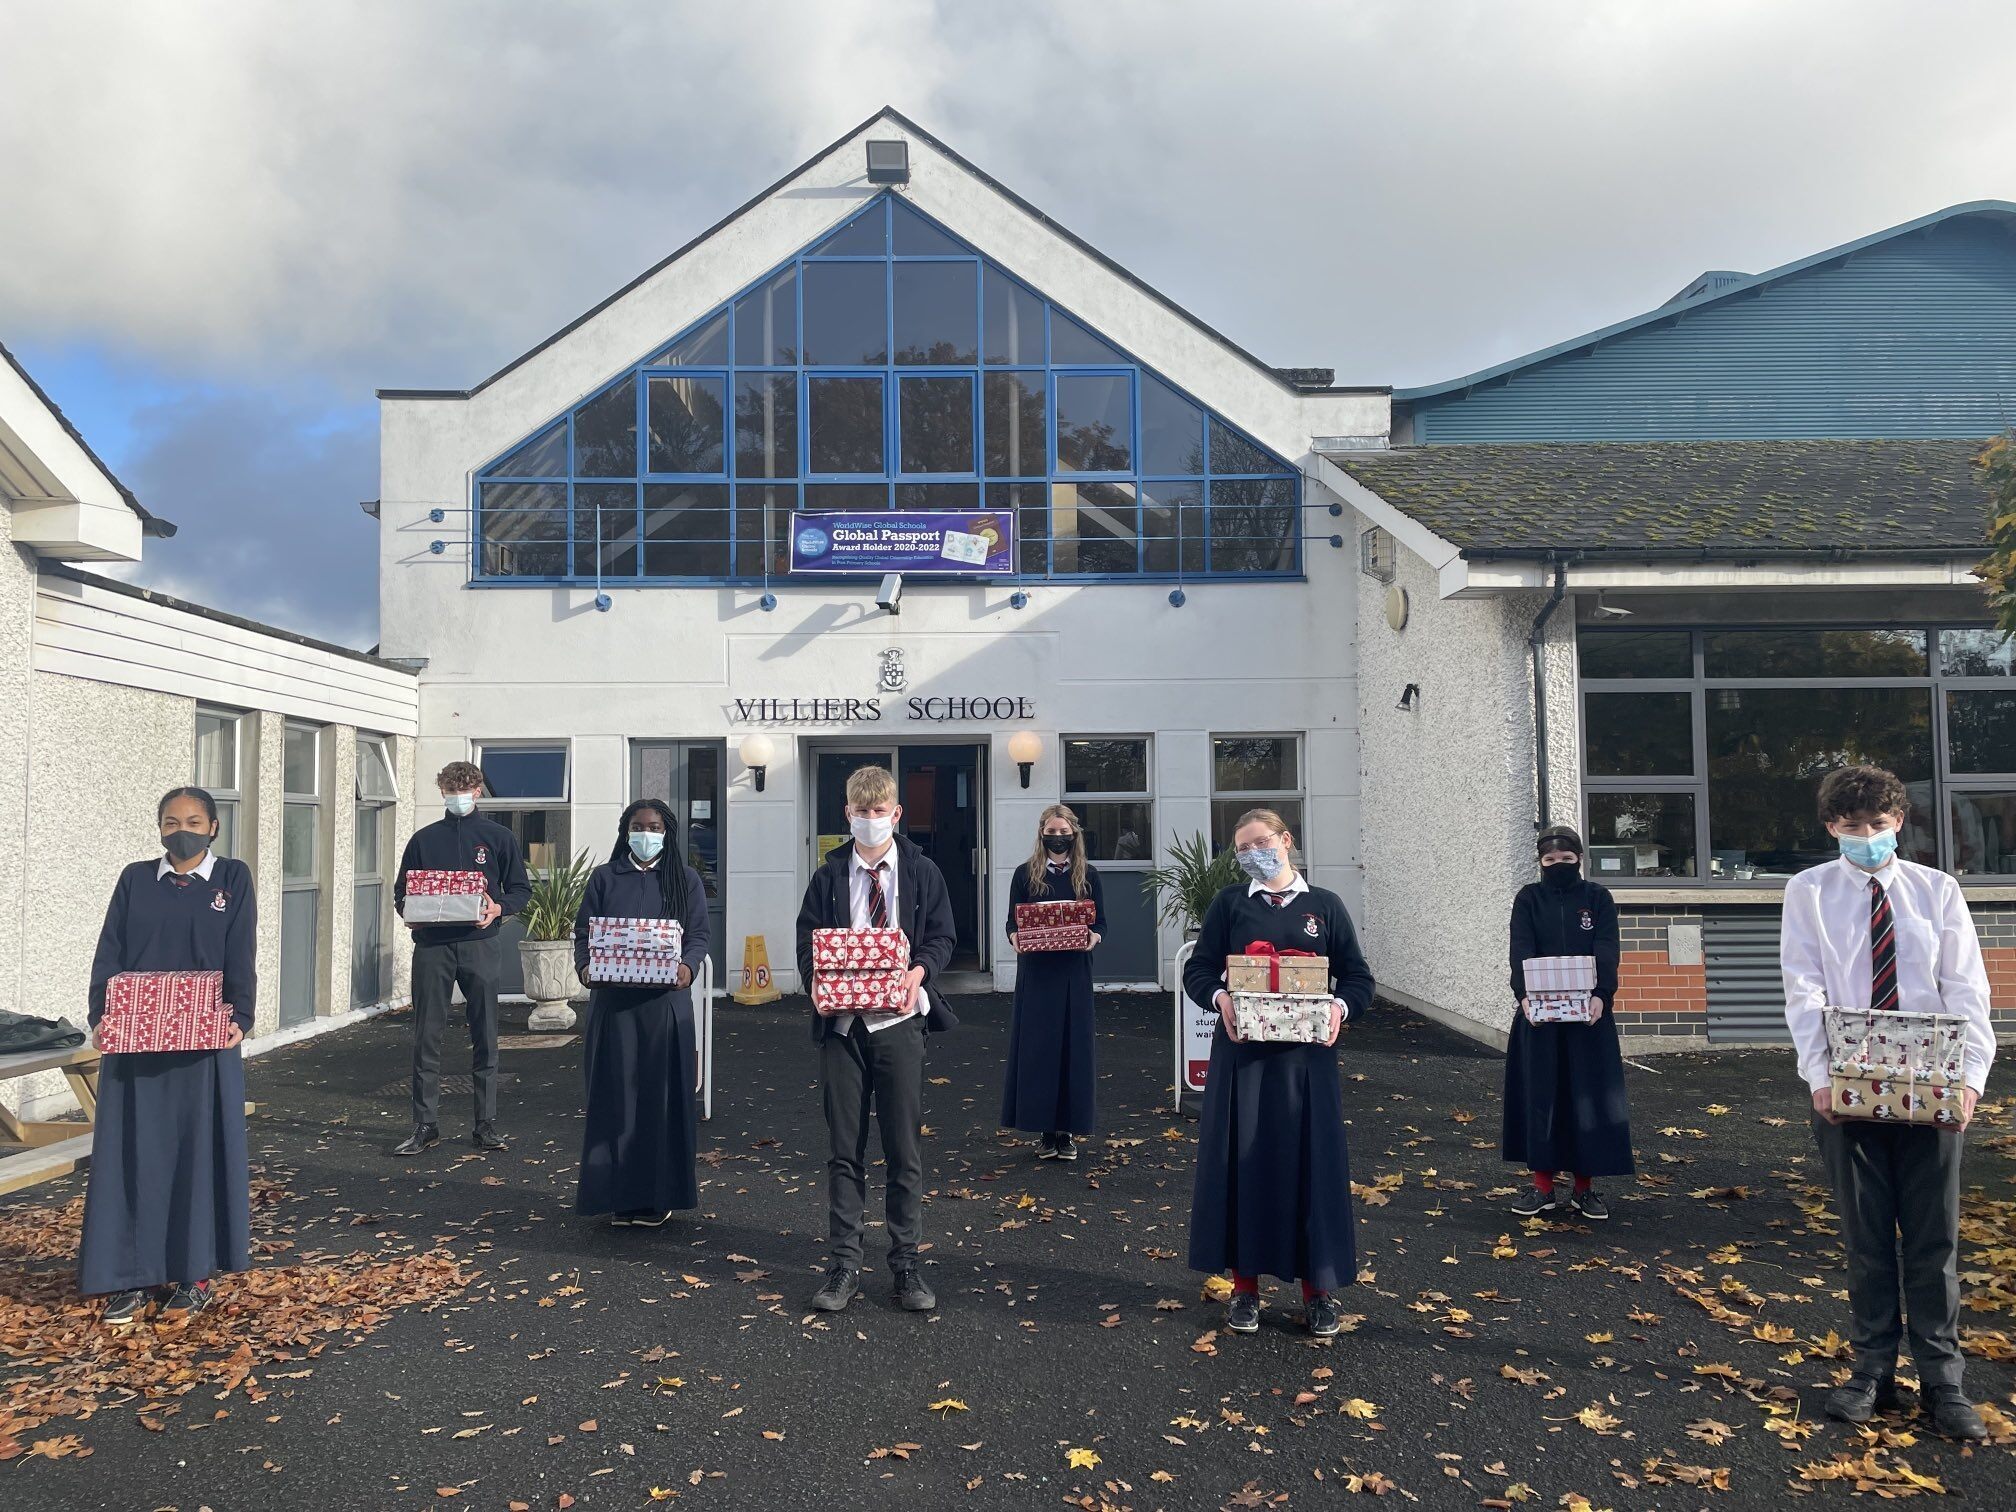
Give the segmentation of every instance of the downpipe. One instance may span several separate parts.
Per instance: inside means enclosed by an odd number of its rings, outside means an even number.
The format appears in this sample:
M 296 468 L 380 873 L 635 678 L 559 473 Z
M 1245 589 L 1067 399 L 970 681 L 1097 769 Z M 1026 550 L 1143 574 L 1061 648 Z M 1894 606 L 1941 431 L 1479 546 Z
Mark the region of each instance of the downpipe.
M 1535 828 L 1536 834 L 1550 822 L 1551 801 L 1546 684 L 1544 669 L 1545 628 L 1565 596 L 1566 560 L 1556 559 L 1552 593 L 1533 623 L 1528 639 L 1532 663 L 1536 749 L 1535 753 L 1538 807 Z

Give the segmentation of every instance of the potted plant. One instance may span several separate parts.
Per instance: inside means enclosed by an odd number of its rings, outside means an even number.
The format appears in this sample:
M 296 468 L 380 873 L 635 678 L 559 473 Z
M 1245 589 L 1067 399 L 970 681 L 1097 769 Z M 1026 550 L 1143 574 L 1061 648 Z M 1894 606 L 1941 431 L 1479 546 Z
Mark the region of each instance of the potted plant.
M 525 994 L 534 1001 L 526 1026 L 537 1033 L 572 1029 L 577 1019 L 569 1001 L 579 987 L 573 956 L 574 927 L 595 862 L 585 849 L 564 863 L 558 863 L 534 880 L 528 902 L 520 917 L 526 933 L 519 944 Z
M 1195 938 L 1207 907 L 1220 891 L 1238 881 L 1241 874 L 1230 846 L 1214 854 L 1205 835 L 1199 832 L 1186 839 L 1172 836 L 1168 849 L 1168 863 L 1144 874 L 1145 885 L 1159 900 L 1159 917 L 1162 922 L 1181 926 L 1187 937 Z

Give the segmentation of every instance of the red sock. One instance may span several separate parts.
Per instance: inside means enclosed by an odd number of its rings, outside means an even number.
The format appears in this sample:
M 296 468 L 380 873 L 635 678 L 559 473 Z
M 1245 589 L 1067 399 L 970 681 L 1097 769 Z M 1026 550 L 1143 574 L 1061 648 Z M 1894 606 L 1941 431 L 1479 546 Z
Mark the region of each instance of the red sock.
M 1318 1294 L 1318 1290 L 1306 1279 L 1302 1279 L 1301 1284 L 1302 1297 L 1306 1304 Z
M 1578 1174 L 1574 1178 L 1573 1190 L 1578 1195 L 1587 1193 L 1592 1190 L 1593 1183 L 1590 1177 Z
M 1260 1290 L 1259 1277 L 1241 1274 L 1235 1272 L 1233 1278 L 1233 1290 L 1235 1294 L 1242 1293 L 1258 1296 Z
M 1553 1173 L 1535 1171 L 1531 1173 L 1533 1186 L 1542 1194 L 1551 1194 L 1555 1185 Z

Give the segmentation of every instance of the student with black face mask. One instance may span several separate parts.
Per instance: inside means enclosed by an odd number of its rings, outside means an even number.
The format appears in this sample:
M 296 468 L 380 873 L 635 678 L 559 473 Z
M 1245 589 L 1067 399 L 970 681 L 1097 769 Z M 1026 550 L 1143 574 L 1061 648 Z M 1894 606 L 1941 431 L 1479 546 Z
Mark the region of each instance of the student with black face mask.
M 1610 1215 L 1591 1178 L 1633 1174 L 1628 1107 L 1613 1009 L 1620 955 L 1618 922 L 1612 893 L 1582 876 L 1583 842 L 1572 828 L 1553 825 L 1537 838 L 1541 880 L 1523 887 L 1513 901 L 1510 923 L 1510 983 L 1516 1003 L 1506 1061 L 1501 1149 L 1504 1160 L 1522 1164 L 1532 1173 L 1530 1189 L 1510 1204 L 1514 1214 L 1600 1221 Z M 1595 957 L 1595 981 L 1591 1022 L 1534 1022 L 1525 963 L 1535 957 Z M 1557 1173 L 1572 1173 L 1572 1193 L 1557 1190 Z
M 1074 811 L 1059 803 L 1042 811 L 1034 853 L 1012 876 L 1008 907 L 1009 940 L 1017 952 L 1017 975 L 1002 1115 L 1003 1127 L 1042 1135 L 1038 1159 L 1076 1161 L 1075 1136 L 1091 1134 L 1094 1124 L 1094 1004 L 1091 955 L 1106 928 L 1099 874 L 1086 861 L 1084 838 Z M 1018 938 L 1017 909 L 1024 904 L 1077 900 L 1094 905 L 1089 947 L 1081 950 L 1024 950 Z

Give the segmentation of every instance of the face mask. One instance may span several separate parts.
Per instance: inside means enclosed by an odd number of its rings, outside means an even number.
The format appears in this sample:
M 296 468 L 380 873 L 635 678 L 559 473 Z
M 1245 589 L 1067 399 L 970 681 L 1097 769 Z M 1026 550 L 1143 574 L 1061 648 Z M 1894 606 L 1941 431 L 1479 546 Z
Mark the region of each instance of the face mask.
M 891 816 L 867 817 L 850 817 L 850 828 L 854 841 L 862 847 L 871 850 L 876 849 L 889 841 L 893 833 L 894 821 Z
M 1888 863 L 1897 851 L 1898 835 L 1896 830 L 1886 830 L 1867 837 L 1846 835 L 1838 837 L 1839 848 L 1842 856 L 1857 866 L 1874 870 Z
M 1546 864 L 1541 867 L 1541 878 L 1544 885 L 1562 890 L 1573 885 L 1580 879 L 1580 866 L 1578 862 L 1561 862 L 1550 864 Z
M 179 830 L 164 837 L 163 844 L 169 856 L 178 861 L 188 861 L 197 858 L 210 847 L 213 837 L 186 830 Z
M 638 860 L 647 862 L 655 860 L 662 851 L 666 836 L 662 831 L 633 830 L 628 832 L 628 844 L 633 854 Z
M 1042 838 L 1044 849 L 1053 856 L 1065 856 L 1071 853 L 1075 838 L 1072 834 L 1045 834 Z
M 1285 869 L 1283 857 L 1278 849 L 1269 847 L 1265 849 L 1242 851 L 1237 854 L 1237 863 L 1244 874 L 1252 880 L 1265 883 L 1278 875 Z
M 448 812 L 459 817 L 466 817 L 474 811 L 476 799 L 474 793 L 455 793 L 445 795 L 445 801 Z

